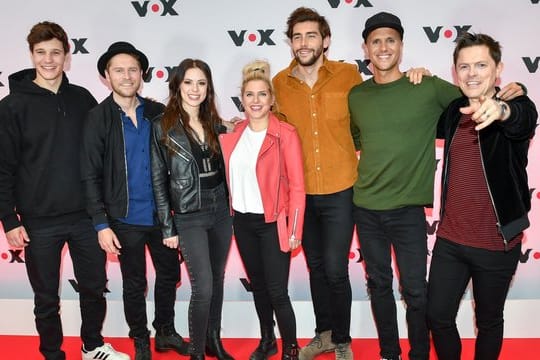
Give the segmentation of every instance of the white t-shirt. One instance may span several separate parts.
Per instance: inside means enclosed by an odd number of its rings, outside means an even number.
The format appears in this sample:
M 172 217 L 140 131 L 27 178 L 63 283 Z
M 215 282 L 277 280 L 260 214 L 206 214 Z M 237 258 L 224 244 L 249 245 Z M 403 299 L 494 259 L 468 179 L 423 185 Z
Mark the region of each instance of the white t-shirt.
M 264 139 L 266 135 L 266 129 L 262 131 L 256 132 L 252 130 L 247 126 L 240 138 L 230 157 L 230 183 L 232 202 L 232 208 L 236 211 L 243 213 L 247 213 L 264 214 L 264 210 L 260 191 L 256 174 L 256 165 L 258 156 Z

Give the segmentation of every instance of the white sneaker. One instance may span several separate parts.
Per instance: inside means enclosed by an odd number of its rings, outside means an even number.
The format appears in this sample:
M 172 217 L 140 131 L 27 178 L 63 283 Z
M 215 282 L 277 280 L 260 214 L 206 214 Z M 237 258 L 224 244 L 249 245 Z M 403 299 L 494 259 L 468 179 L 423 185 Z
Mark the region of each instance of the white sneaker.
M 91 351 L 85 350 L 83 345 L 82 352 L 82 359 L 85 360 L 130 360 L 130 356 L 124 353 L 119 352 L 114 350 L 110 343 L 104 343 L 102 346 L 98 347 Z

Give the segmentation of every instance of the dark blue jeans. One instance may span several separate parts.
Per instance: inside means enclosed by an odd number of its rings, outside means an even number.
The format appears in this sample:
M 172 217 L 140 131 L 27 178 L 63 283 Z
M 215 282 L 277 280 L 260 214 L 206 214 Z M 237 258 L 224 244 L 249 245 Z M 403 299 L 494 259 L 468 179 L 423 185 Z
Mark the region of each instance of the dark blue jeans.
M 86 349 L 90 350 L 103 344 L 101 332 L 106 310 L 106 302 L 104 296 L 106 285 L 106 278 L 105 267 L 106 257 L 105 253 L 99 246 L 96 233 L 90 220 L 86 218 L 73 222 L 38 228 L 26 228 L 31 242 L 25 249 L 25 259 L 27 272 L 34 294 L 34 310 L 36 326 L 40 337 L 40 351 L 47 360 L 56 360 L 65 359 L 65 354 L 61 349 L 63 334 L 60 316 L 59 295 L 59 287 L 62 250 L 67 242 L 78 286 L 81 316 L 81 338 Z
M 162 235 L 159 227 L 130 225 L 115 220 L 110 226 L 118 238 L 122 247 L 118 256 L 122 274 L 124 311 L 126 319 L 130 329 L 129 336 L 133 338 L 145 338 L 148 334 L 146 308 L 147 279 L 146 274 L 146 248 L 147 246 L 155 269 L 154 299 L 155 303 L 155 318 L 152 324 L 156 330 L 165 327 L 174 326 L 174 313 L 177 285 L 180 280 L 180 267 L 178 250 L 166 247 L 162 242 Z
M 174 220 L 179 238 L 179 246 L 184 259 L 189 276 L 192 290 L 189 307 L 189 327 L 191 348 L 192 354 L 203 354 L 205 349 L 207 329 L 220 329 L 223 300 L 223 292 L 225 268 L 232 237 L 232 219 L 230 215 L 229 204 L 225 189 L 225 184 L 221 184 L 215 188 L 201 191 L 202 210 L 185 214 L 174 214 Z
M 474 306 L 477 330 L 475 353 L 475 360 L 497 360 L 501 350 L 503 338 L 504 306 L 509 287 L 516 270 L 521 251 L 521 244 L 517 245 L 508 252 L 496 251 L 474 248 L 458 244 L 438 237 L 433 250 L 433 255 L 431 263 L 428 290 L 428 321 L 432 334 L 435 349 L 439 360 L 459 360 L 461 356 L 461 341 L 456 324 L 456 318 L 461 300 L 468 284 L 471 279 L 475 306 Z
M 410 348 L 409 359 L 429 359 L 429 336 L 426 319 L 427 291 L 426 275 L 427 253 L 427 232 L 424 208 L 420 206 L 412 206 L 391 210 L 371 210 L 355 206 L 354 216 L 362 253 L 365 263 L 367 275 L 367 283 L 373 314 L 378 332 L 381 358 L 396 359 L 401 353 L 398 330 L 395 298 L 393 292 L 393 270 L 391 264 L 393 248 L 398 269 L 401 292 L 406 304 L 406 316 Z
M 332 342 L 337 343 L 347 343 L 351 341 L 350 332 L 352 293 L 348 270 L 349 256 L 354 226 L 352 215 L 352 187 L 338 193 L 323 195 L 307 195 L 303 237 L 302 245 L 309 271 L 310 287 L 316 323 L 316 333 L 332 330 Z
M 284 346 L 297 344 L 296 331 L 296 320 L 288 292 L 288 283 L 291 252 L 284 253 L 280 249 L 276 222 L 265 223 L 264 214 L 243 214 L 235 211 L 234 220 L 234 231 L 238 249 L 250 281 L 256 309 L 261 329 L 272 329 L 274 311 Z

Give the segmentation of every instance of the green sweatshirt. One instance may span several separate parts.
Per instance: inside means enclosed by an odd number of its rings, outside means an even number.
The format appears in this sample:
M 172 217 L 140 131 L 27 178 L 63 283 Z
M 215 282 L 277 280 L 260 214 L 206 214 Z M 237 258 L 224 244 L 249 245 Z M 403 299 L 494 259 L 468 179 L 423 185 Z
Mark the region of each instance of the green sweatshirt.
M 421 84 L 414 85 L 404 76 L 398 80 L 385 84 L 377 84 L 371 79 L 351 89 L 349 96 L 349 108 L 351 116 L 351 127 L 356 148 L 361 151 L 358 167 L 358 177 L 354 187 L 354 205 L 373 210 L 388 210 L 414 205 L 428 205 L 433 203 L 434 172 L 436 168 L 435 159 L 435 139 L 437 122 L 441 113 L 452 100 L 461 95 L 459 89 L 453 85 L 436 77 L 424 77 Z

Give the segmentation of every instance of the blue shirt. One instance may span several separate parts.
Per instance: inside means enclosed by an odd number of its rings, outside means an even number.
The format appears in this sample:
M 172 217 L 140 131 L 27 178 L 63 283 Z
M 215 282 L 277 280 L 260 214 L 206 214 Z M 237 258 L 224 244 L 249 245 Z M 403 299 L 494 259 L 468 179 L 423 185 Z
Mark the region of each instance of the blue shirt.
M 151 122 L 144 117 L 144 105 L 142 99 L 140 99 L 140 104 L 136 109 L 137 125 L 136 127 L 132 121 L 124 112 L 121 112 L 125 151 L 128 191 L 128 209 L 126 217 L 117 219 L 122 222 L 133 225 L 155 225 L 155 205 L 151 178 L 150 151 Z M 109 224 L 100 224 L 95 227 L 97 231 L 107 228 Z

